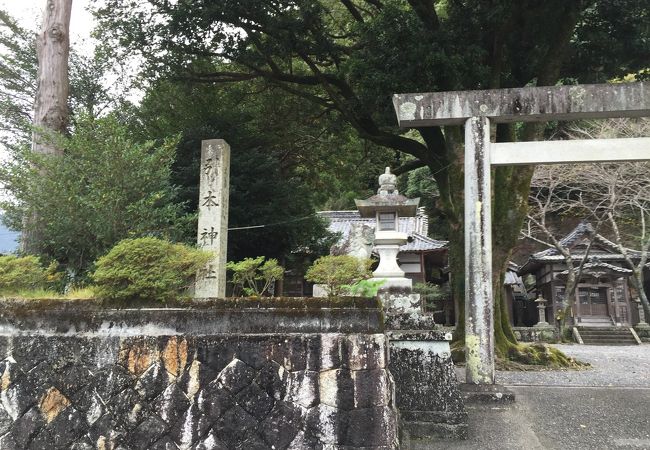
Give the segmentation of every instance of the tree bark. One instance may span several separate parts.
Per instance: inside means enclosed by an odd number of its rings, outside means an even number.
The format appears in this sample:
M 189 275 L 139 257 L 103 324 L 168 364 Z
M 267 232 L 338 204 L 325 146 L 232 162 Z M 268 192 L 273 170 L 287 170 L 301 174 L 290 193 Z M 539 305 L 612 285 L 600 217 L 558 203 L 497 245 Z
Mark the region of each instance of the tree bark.
M 509 350 L 518 344 L 510 323 L 506 302 L 502 294 L 503 276 L 526 215 L 530 181 L 533 171 L 533 167 L 505 167 L 494 170 L 493 208 L 493 285 L 495 346 L 498 357 L 507 358 Z M 448 220 L 449 230 L 449 266 L 452 274 L 451 287 L 452 297 L 455 303 L 457 319 L 454 340 L 463 342 L 465 334 L 464 312 L 465 308 L 464 231 L 464 215 L 463 211 L 464 199 L 464 175 L 463 171 L 464 149 L 461 127 L 445 127 L 446 160 L 444 169 L 439 169 L 440 161 L 429 165 L 440 190 L 440 206 Z M 423 135 L 427 144 L 431 146 L 426 135 Z
M 44 135 L 49 132 L 65 133 L 68 125 L 69 115 L 68 103 L 69 87 L 68 65 L 70 44 L 69 35 L 69 30 L 72 0 L 47 0 L 41 31 L 37 38 L 37 55 L 38 61 L 37 86 L 34 110 L 32 145 L 32 152 L 49 155 L 63 155 L 63 149 L 58 148 L 53 144 L 51 139 L 47 139 Z M 23 253 L 37 253 L 39 239 L 37 227 L 38 219 L 33 214 L 25 218 L 21 244 Z
M 68 66 L 70 42 L 69 37 L 69 30 L 72 0 L 47 0 L 41 32 L 37 39 L 37 53 L 38 59 L 37 88 L 34 115 L 34 133 L 32 151 L 45 154 L 62 154 L 63 150 L 56 147 L 39 139 L 39 129 L 50 130 L 61 133 L 65 132 L 68 125 L 69 112 L 68 105 L 69 87 Z

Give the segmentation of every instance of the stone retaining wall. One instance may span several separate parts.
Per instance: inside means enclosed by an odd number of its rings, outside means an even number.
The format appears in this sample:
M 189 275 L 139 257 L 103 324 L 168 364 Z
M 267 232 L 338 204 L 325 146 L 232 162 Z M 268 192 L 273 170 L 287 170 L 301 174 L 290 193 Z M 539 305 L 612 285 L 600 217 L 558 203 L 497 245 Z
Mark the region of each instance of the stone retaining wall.
M 37 303 L 5 300 L 0 309 L 0 448 L 5 449 L 212 449 L 336 449 L 359 448 L 388 449 L 397 448 L 397 414 L 393 400 L 394 385 L 388 370 L 388 349 L 379 306 L 375 301 L 344 300 L 333 303 L 323 299 L 278 299 L 273 302 L 233 301 L 208 301 L 181 307 L 130 309 L 109 309 L 90 301 Z
M 546 327 L 513 327 L 513 331 L 516 337 L 519 342 L 534 342 L 555 343 L 559 342 L 559 330 L 553 326 Z

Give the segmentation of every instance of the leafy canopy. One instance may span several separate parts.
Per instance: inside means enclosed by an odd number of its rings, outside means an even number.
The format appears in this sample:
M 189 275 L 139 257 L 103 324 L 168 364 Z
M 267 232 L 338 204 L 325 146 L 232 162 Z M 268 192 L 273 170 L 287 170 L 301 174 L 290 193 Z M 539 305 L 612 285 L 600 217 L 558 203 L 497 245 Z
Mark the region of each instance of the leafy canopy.
M 277 89 L 266 89 L 261 83 L 253 86 L 233 85 L 215 87 L 203 84 L 160 81 L 147 91 L 141 106 L 133 112 L 135 123 L 142 124 L 132 131 L 144 138 L 161 139 L 165 136 L 178 133 L 182 134 L 173 168 L 172 180 L 179 188 L 179 198 L 185 202 L 187 212 L 193 213 L 197 209 L 201 139 L 224 138 L 231 146 L 230 196 L 229 227 L 234 228 L 266 224 L 273 224 L 264 228 L 242 229 L 229 231 L 228 260 L 238 260 L 263 254 L 285 262 L 296 257 L 291 252 L 297 249 L 308 250 L 310 254 L 323 254 L 330 245 L 325 223 L 313 214 L 315 209 L 353 208 L 353 199 L 372 195 L 367 186 L 374 185 L 377 175 L 394 155 L 388 151 L 377 151 L 377 147 L 362 142 L 351 129 L 333 117 L 319 119 L 320 112 L 310 104 L 305 104 Z
M 40 253 L 58 261 L 74 272 L 85 271 L 94 260 L 123 238 L 150 235 L 165 237 L 178 237 L 187 223 L 180 204 L 175 202 L 176 189 L 169 183 L 177 139 L 167 139 L 158 144 L 152 141 L 136 142 L 132 140 L 127 129 L 111 114 L 105 118 L 95 119 L 86 116 L 78 117 L 74 134 L 69 137 L 50 135 L 65 152 L 62 157 L 34 154 L 25 148 L 15 154 L 13 159 L 3 164 L 0 170 L 0 181 L 12 196 L 0 202 L 0 207 L 6 212 L 4 218 L 10 228 L 19 230 L 24 225 L 41 230 L 42 240 L 39 244 Z M 36 222 L 24 220 L 29 217 L 37 217 Z

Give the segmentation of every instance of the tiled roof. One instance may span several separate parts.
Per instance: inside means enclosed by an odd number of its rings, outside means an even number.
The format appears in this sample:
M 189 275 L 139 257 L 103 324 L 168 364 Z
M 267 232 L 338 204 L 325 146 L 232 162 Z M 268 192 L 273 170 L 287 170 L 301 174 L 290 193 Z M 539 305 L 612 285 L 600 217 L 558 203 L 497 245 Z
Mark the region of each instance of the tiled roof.
M 426 236 L 428 229 L 428 219 L 421 208 L 416 217 L 399 217 L 398 226 L 398 231 L 405 233 L 411 238 L 411 242 L 401 246 L 400 251 L 407 252 L 420 252 L 436 250 L 440 250 L 447 247 L 448 242 L 433 239 Z M 345 241 L 350 233 L 353 224 L 366 225 L 374 230 L 376 226 L 376 222 L 374 218 L 362 218 L 358 211 L 353 210 L 347 211 L 324 211 L 318 212 L 319 216 L 329 220 L 329 224 L 328 229 L 333 232 L 341 234 L 341 241 Z
M 504 283 L 504 285 L 517 285 L 520 283 L 521 279 L 517 274 L 518 273 L 507 270 L 505 274 Z
M 600 261 L 596 260 L 596 261 L 585 263 L 582 270 L 584 274 L 585 273 L 590 274 L 588 273 L 611 272 L 618 273 L 624 275 L 631 275 L 633 270 L 626 268 L 617 266 Z M 566 271 L 560 272 L 560 275 L 568 275 L 568 270 L 564 270 Z
M 560 240 L 560 244 L 564 247 L 571 248 L 575 246 L 595 232 L 594 228 L 590 223 L 582 222 L 566 236 Z M 597 233 L 594 238 L 594 243 L 607 251 L 598 255 L 599 257 L 616 259 L 623 258 L 616 244 Z M 562 259 L 564 259 L 556 248 L 550 248 L 531 255 L 531 259 L 540 261 L 555 260 L 558 256 Z M 640 257 L 640 252 L 633 250 L 627 249 L 629 255 L 633 257 Z M 576 252 L 576 257 L 585 253 Z
M 400 251 L 405 252 L 413 252 L 437 250 L 442 249 L 447 247 L 448 243 L 447 241 L 441 241 L 430 238 L 426 236 L 421 235 L 418 233 L 413 233 L 409 236 L 413 239 L 405 245 L 400 247 Z
M 559 241 L 562 246 L 569 249 L 574 249 L 570 252 L 575 260 L 581 260 L 585 254 L 584 250 L 573 248 L 584 242 L 586 242 L 595 231 L 592 225 L 587 222 L 581 222 L 576 228 Z M 599 260 L 616 261 L 624 260 L 625 258 L 620 252 L 616 244 L 599 234 L 596 234 L 589 255 L 589 259 L 596 258 Z M 526 263 L 520 268 L 519 273 L 528 273 L 532 271 L 541 264 L 555 262 L 563 262 L 565 259 L 556 248 L 550 248 L 531 255 Z M 627 249 L 628 255 L 633 259 L 640 259 L 641 253 L 635 250 Z

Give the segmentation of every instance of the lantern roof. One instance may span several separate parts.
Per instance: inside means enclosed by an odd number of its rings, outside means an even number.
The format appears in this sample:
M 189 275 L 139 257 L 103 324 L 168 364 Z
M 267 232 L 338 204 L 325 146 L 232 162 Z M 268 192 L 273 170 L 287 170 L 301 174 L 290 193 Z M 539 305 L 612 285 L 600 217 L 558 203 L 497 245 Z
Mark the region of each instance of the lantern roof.
M 361 217 L 374 217 L 377 212 L 395 212 L 402 217 L 415 217 L 418 209 L 420 198 L 410 199 L 400 194 L 396 187 L 397 176 L 390 172 L 390 167 L 387 167 L 384 174 L 379 175 L 379 188 L 376 194 L 365 200 L 355 200 L 355 203 L 360 213 Z

